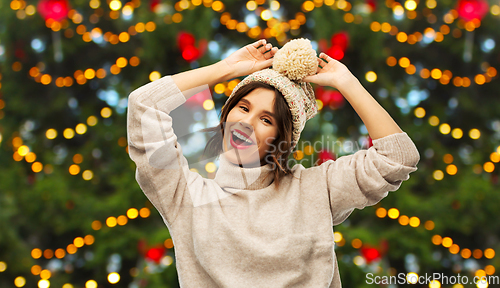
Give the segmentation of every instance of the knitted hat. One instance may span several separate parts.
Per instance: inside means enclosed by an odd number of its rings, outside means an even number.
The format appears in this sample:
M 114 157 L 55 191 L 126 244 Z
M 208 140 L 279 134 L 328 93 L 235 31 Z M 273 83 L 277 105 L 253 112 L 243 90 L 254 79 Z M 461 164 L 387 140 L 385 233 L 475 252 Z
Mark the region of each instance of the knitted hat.
M 291 40 L 287 43 L 274 55 L 273 62 L 273 70 L 269 68 L 254 72 L 242 80 L 233 90 L 229 98 L 233 97 L 235 92 L 243 86 L 253 82 L 261 82 L 266 83 L 278 89 L 284 97 L 290 109 L 292 116 L 293 127 L 292 136 L 292 149 L 296 146 L 306 122 L 317 114 L 318 109 L 313 89 L 309 83 L 301 81 L 304 77 L 315 74 L 318 66 L 318 61 L 316 57 L 316 53 L 308 39 L 300 38 Z

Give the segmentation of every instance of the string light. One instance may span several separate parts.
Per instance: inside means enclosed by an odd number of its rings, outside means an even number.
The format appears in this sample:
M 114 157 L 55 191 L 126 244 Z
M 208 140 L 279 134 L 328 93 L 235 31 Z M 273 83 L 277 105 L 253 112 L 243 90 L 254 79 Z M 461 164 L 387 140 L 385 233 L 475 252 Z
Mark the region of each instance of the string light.
M 388 217 L 392 219 L 394 219 L 398 218 L 400 214 L 399 210 L 395 208 L 392 208 L 388 210 Z
M 66 249 L 59 248 L 55 250 L 55 254 L 51 249 L 47 249 L 43 252 L 38 248 L 34 248 L 31 252 L 32 258 L 37 259 L 41 258 L 42 254 L 46 259 L 50 259 L 55 255 L 59 259 L 66 257 L 66 251 L 69 254 L 75 254 L 79 248 L 81 248 L 85 245 L 90 245 L 94 244 L 95 240 L 94 236 L 89 234 L 84 237 L 75 237 L 72 243 L 68 245 Z M 117 225 L 123 226 L 128 223 L 127 217 L 134 220 L 139 215 L 143 218 L 149 217 L 151 213 L 148 207 L 142 207 L 139 212 L 136 208 L 131 208 L 127 210 L 127 216 L 121 215 L 117 217 L 110 216 L 106 220 L 107 227 L 116 227 Z M 42 270 L 41 272 L 38 265 L 32 267 L 32 274 L 41 274 L 42 279 L 49 279 L 51 275 L 49 270 Z M 102 226 L 99 220 L 94 220 L 91 225 L 93 230 L 100 230 Z M 0 272 L 6 269 L 6 265 L 4 262 L 0 262 Z
M 45 165 L 45 170 L 43 164 L 39 162 L 34 162 L 36 159 L 36 154 L 29 151 L 29 147 L 25 145 L 22 145 L 22 139 L 18 136 L 13 138 L 12 142 L 14 148 L 17 148 L 13 155 L 14 161 L 20 161 L 24 158 L 28 163 L 32 163 L 31 168 L 33 172 L 38 173 L 44 170 L 46 174 L 50 174 L 53 170 L 50 164 Z M 72 128 L 66 128 L 63 133 L 64 136 L 67 140 L 73 138 L 75 133 Z M 87 130 L 87 126 L 80 122 L 75 129 L 78 134 L 84 134 Z M 93 172 L 90 170 L 85 170 L 82 174 L 82 178 L 87 181 L 93 179 Z M 68 170 L 71 175 L 77 175 L 80 171 L 80 167 L 77 165 L 71 165 Z M 46 137 L 49 139 L 54 139 L 57 135 L 57 131 L 52 128 L 46 131 Z M 94 115 L 87 118 L 87 124 L 94 127 L 97 123 L 97 119 Z M 74 164 L 80 164 L 83 160 L 80 154 L 76 154 L 73 158 Z M 111 114 L 111 110 L 106 107 L 102 111 L 103 118 L 109 117 Z M 120 144 L 124 141 L 119 141 L 119 146 L 127 146 Z M 123 136 L 120 140 L 125 139 Z
M 398 219 L 398 221 L 400 225 L 405 226 L 409 224 L 410 222 L 410 221 L 409 217 L 405 215 L 401 215 Z
M 54 83 L 57 87 L 71 87 L 75 82 L 80 85 L 84 85 L 90 80 L 95 78 L 102 79 L 106 77 L 107 73 L 104 68 L 100 68 L 96 70 L 90 68 L 83 70 L 76 70 L 73 75 L 73 77 L 68 76 L 62 77 L 57 77 Z M 131 66 L 135 67 L 140 64 L 140 60 L 137 56 L 133 56 L 128 60 L 124 57 L 119 57 L 115 62 L 110 68 L 110 73 L 115 75 L 120 73 L 122 68 L 124 68 L 129 62 Z M 53 76 L 48 74 L 41 74 L 39 67 L 32 67 L 29 71 L 29 75 L 37 82 L 41 83 L 45 85 L 52 83 Z M 126 39 L 127 35 L 122 36 L 122 40 Z
M 469 87 L 472 83 L 469 77 L 463 77 L 457 76 L 453 77 L 452 71 L 448 70 L 443 71 L 437 68 L 430 70 L 426 68 L 422 68 L 420 71 L 419 76 L 424 79 L 432 78 L 439 81 L 443 85 L 452 84 L 457 87 Z M 405 68 L 406 73 L 411 75 L 416 73 L 416 67 L 411 64 L 410 60 L 406 57 L 402 57 L 398 60 L 393 56 L 389 56 L 386 60 L 386 64 L 391 67 L 396 66 L 397 62 L 403 68 Z M 493 67 L 489 67 L 487 71 L 482 74 L 478 74 L 473 77 L 474 81 L 477 85 L 482 85 L 491 81 L 493 77 L 497 76 L 497 69 Z
M 457 128 L 451 129 L 450 125 L 446 123 L 439 125 L 440 121 L 438 117 L 434 115 L 431 115 L 428 120 L 431 126 L 439 126 L 439 131 L 443 134 L 449 134 L 451 130 L 452 137 L 456 139 L 461 139 L 463 136 L 463 131 L 461 128 Z M 500 152 L 492 152 L 490 155 L 490 160 L 481 165 L 477 164 L 473 166 L 474 173 L 478 174 L 484 171 L 491 174 L 495 169 L 495 163 L 500 162 Z M 469 137 L 475 141 L 481 137 L 481 133 L 479 129 L 475 128 L 469 130 Z M 450 175 L 456 175 L 458 171 L 457 165 L 448 165 L 446 168 L 446 172 Z M 443 171 L 439 170 L 435 170 L 433 173 L 433 178 L 438 181 L 443 179 L 444 175 Z M 421 107 L 417 107 L 414 112 L 418 118 L 422 118 L 425 114 L 425 109 Z M 449 164 L 453 161 L 453 157 L 447 153 L 446 158 L 451 157 L 451 161 L 444 160 L 445 164 Z M 500 146 L 496 149 L 500 151 Z
M 400 211 L 395 208 L 390 208 L 388 213 L 384 208 L 380 208 L 378 209 L 377 210 L 377 216 L 381 218 L 384 218 L 387 214 L 388 216 L 394 219 L 399 217 L 400 219 L 405 217 L 408 218 L 408 216 L 403 215 L 399 216 L 399 212 Z M 403 32 L 399 32 L 395 34 L 396 37 L 399 42 L 412 42 L 416 40 L 417 41 L 421 41 L 422 37 L 414 34 L 408 35 Z M 485 83 L 490 82 L 488 81 L 492 79 L 491 78 L 496 76 L 496 72 L 494 73 L 479 74 L 474 77 L 474 82 L 479 85 L 483 85 Z M 52 76 L 47 74 L 41 74 L 39 71 L 38 73 L 32 73 L 37 75 L 36 76 L 32 76 L 33 78 L 38 77 L 41 83 L 47 85 L 51 83 L 52 83 Z M 97 75 L 99 70 L 95 71 L 89 68 L 83 73 L 84 77 L 88 80 L 92 79 L 96 77 L 100 78 L 104 78 L 104 76 L 102 77 L 98 77 Z M 72 85 L 72 79 L 68 80 L 65 78 L 60 77 L 55 80 L 55 81 L 57 86 L 64 87 L 64 86 L 68 86 L 68 87 Z M 337 8 L 341 9 L 345 11 L 349 11 L 351 8 L 351 4 L 345 1 L 341 0 L 339 1 L 335 1 Z M 468 87 L 467 82 L 464 78 L 459 77 L 455 77 L 452 82 L 455 86 L 460 87 L 460 86 L 467 87 Z M 445 74 L 435 68 L 430 72 L 430 76 L 434 79 L 439 80 L 441 80 Z M 118 41 L 122 42 L 126 42 L 130 40 L 130 36 L 133 33 L 121 32 L 118 37 Z M 222 2 L 218 1 L 216 1 L 212 3 L 211 8 L 215 11 L 219 12 L 223 10 L 224 8 Z M 110 273 L 108 276 L 108 281 L 111 283 L 116 283 L 118 282 L 120 278 L 119 274 L 115 273 Z M 251 27 L 253 28 L 246 30 L 248 31 L 243 31 L 246 29 L 239 29 L 235 28 L 240 32 L 245 32 L 250 33 L 250 30 L 252 34 L 253 35 L 257 35 L 253 37 L 257 37 L 262 33 L 260 30 L 260 26 L 258 31 L 256 30 L 252 30 L 256 27 Z M 415 10 L 416 6 L 416 2 L 411 0 L 405 2 L 405 8 L 408 10 Z M 420 220 L 416 217 L 410 217 L 409 220 L 410 226 L 414 227 L 418 227 L 420 223 Z M 127 211 L 127 216 L 131 219 L 137 218 L 137 209 L 133 208 L 132 208 Z M 315 6 L 314 2 L 310 1 L 305 1 L 303 6 L 308 5 L 306 10 L 309 10 L 304 12 L 307 12 L 312 11 L 315 7 Z M 491 257 L 489 259 L 493 258 L 495 254 L 494 250 L 489 248 L 484 251 L 484 255 L 486 258 Z M 247 9 L 252 11 L 256 9 L 257 7 L 257 2 L 255 1 L 248 1 L 247 4 Z M 390 26 L 390 29 L 388 29 L 387 25 L 382 29 L 383 25 L 379 25 L 379 30 L 387 33 L 396 30 L 392 28 L 396 26 Z M 118 4 L 114 2 L 120 2 L 119 6 L 121 7 L 121 3 L 120 1 L 112 0 L 109 5 L 112 10 L 119 10 L 120 8 L 116 8 Z M 88 280 L 85 286 L 88 288 L 93 288 L 97 287 L 97 283 L 93 280 Z M 49 131 L 47 131 L 46 136 L 49 139 L 53 139 L 57 136 L 57 132 L 53 128 L 49 137 Z M 499 9 L 497 5 L 494 5 L 491 9 L 491 14 L 496 15 L 500 14 L 500 7 Z M 354 239 L 352 242 L 352 246 L 356 248 L 357 247 L 361 247 L 362 243 L 360 239 Z M 436 3 L 437 2 L 428 0 L 426 4 L 428 8 L 432 9 L 436 7 Z M 344 239 L 340 233 L 339 232 L 335 232 L 335 242 L 339 242 Z M 43 282 L 45 280 L 41 280 L 38 284 L 39 287 L 49 287 L 50 283 L 50 282 L 47 281 Z M 472 139 L 477 139 L 480 137 L 480 133 L 475 133 L 477 132 L 471 133 L 473 132 L 469 133 L 469 134 Z M 141 217 L 145 217 L 142 215 L 148 215 L 149 217 L 149 209 L 145 208 L 144 208 L 142 209 L 141 210 Z M 99 1 L 93 0 L 90 3 L 94 2 L 90 6 L 95 9 L 99 7 Z M 174 20 L 175 19 L 171 19 L 176 23 L 182 21 L 182 15 L 175 13 L 179 16 Z M 474 252 L 476 256 L 480 255 L 482 255 L 478 257 L 481 258 L 483 254 L 482 250 L 476 249 Z M 425 116 L 425 111 L 424 109 L 423 114 L 421 110 L 420 113 L 415 112 L 415 115 L 418 117 L 417 115 L 421 115 L 422 116 L 418 118 L 422 118 Z M 71 19 L 76 23 L 81 21 L 78 16 L 75 16 Z M 373 72 L 371 73 L 375 74 L 374 78 L 375 78 L 373 81 L 368 80 L 373 78 L 373 77 L 368 77 L 368 72 L 366 76 L 367 80 L 371 82 L 375 81 L 376 80 L 376 74 Z M 292 23 L 295 25 L 293 27 L 297 27 L 297 25 L 301 26 L 300 21 L 294 22 L 296 21 L 293 22 L 288 25 L 292 26 Z M 469 249 L 462 249 L 462 254 L 460 255 L 467 255 L 467 251 L 471 252 L 470 251 Z M 90 33 L 90 35 L 95 35 L 90 38 L 95 38 L 99 36 L 99 33 L 95 32 L 96 33 Z M 431 230 L 433 229 L 434 226 L 429 224 L 429 226 L 427 224 L 431 222 L 427 221 L 425 226 L 427 228 L 428 227 L 432 227 L 432 228 L 427 230 Z M 375 28 L 371 30 L 375 30 L 377 29 L 377 25 L 373 21 L 371 27 Z M 217 91 L 221 91 L 224 92 L 225 88 L 223 84 L 221 89 L 220 85 Z M 118 68 L 123 68 L 127 65 L 126 63 L 122 66 L 118 65 L 118 59 L 116 64 Z M 450 249 L 458 247 L 458 245 L 454 244 L 450 245 Z M 240 23 L 236 23 L 235 27 L 238 27 L 238 25 L 243 26 L 242 23 L 244 24 L 244 22 L 238 22 Z M 135 30 L 140 33 L 141 29 L 137 29 L 138 27 L 139 26 L 134 26 Z M 108 34 L 108 37 L 106 37 L 107 41 L 112 38 L 115 39 Z M 73 286 L 70 284 L 66 284 L 62 287 L 67 288 L 69 287 L 67 285 Z M 405 66 L 407 67 L 400 66 L 404 68 L 409 68 L 411 64 L 409 64 Z M 117 278 L 116 282 L 112 282 L 110 279 L 112 278 L 115 279 Z M 153 31 L 154 30 L 153 26 L 150 26 L 149 30 Z M 439 32 L 434 34 L 435 40 L 438 39 L 436 38 Z M 447 243 L 449 242 L 448 239 L 452 239 L 448 237 L 443 238 L 446 239 Z M 1 273 L 2 263 L 4 262 L 0 262 L 0 271 Z M 18 154 L 22 156 L 26 156 L 28 154 L 24 154 L 24 149 L 23 152 L 24 155 L 19 154 L 18 150 Z M 450 18 L 448 15 L 454 16 L 451 14 L 447 14 L 444 16 Z M 15 5 L 19 5 L 14 3 L 14 7 L 18 9 L 20 9 Z M 76 130 L 77 134 L 82 134 L 86 132 L 79 133 L 77 129 Z M 76 79 L 78 84 L 83 81 L 78 82 L 78 80 L 75 76 L 75 81 Z M 270 19 L 269 14 L 265 17 Z M 453 134 L 454 129 L 451 134 L 454 135 L 460 135 L 458 134 Z M 400 8 L 394 8 L 394 12 L 395 11 Z M 130 63 L 132 66 L 132 59 L 130 59 Z M 82 243 L 78 242 L 79 244 L 77 245 L 75 244 L 76 247 Z M 273 9 L 271 7 L 271 10 L 276 10 L 279 8 Z M 80 241 L 81 237 L 78 237 L 78 241 Z M 413 220 L 414 225 L 410 224 L 412 223 L 412 218 Z M 448 34 L 449 30 L 447 34 L 440 32 L 444 35 Z M 456 138 L 460 140 L 461 136 Z M 18 287 L 22 287 L 24 284 L 20 286 L 16 285 Z M 81 14 L 75 13 L 75 15 L 80 15 Z M 446 23 L 450 24 L 451 23 L 447 23 L 450 21 L 449 19 Z M 118 217 L 119 220 L 121 216 L 125 217 L 123 215 Z M 329 1 L 327 2 L 333 3 L 333 1 Z M 183 7 L 183 9 L 187 9 L 187 7 Z M 442 134 L 447 134 L 451 132 L 446 132 L 448 133 L 444 133 Z M 92 225 L 93 229 L 94 227 L 94 222 Z M 59 249 L 55 251 L 57 255 L 57 252 Z M 230 23 L 234 24 L 234 21 Z M 84 34 L 89 32 L 85 32 L 82 34 Z M 117 40 L 113 40 L 114 43 Z M 446 83 L 446 80 L 442 81 Z M 90 125 L 88 122 L 89 126 L 92 126 L 94 125 Z M 309 6 L 312 4 L 314 6 Z M 143 28 L 142 32 L 145 30 Z M 129 214 L 129 210 L 130 212 L 131 210 L 130 215 Z M 23 277 L 18 277 L 17 279 Z M 21 1 L 16 1 L 19 2 L 23 2 Z M 254 4 L 249 4 L 249 3 L 253 3 Z M 12 9 L 12 4 L 11 3 L 11 7 Z M 143 210 L 143 209 L 147 209 L 148 210 Z M 272 2 L 276 2 L 278 1 L 274 1 Z M 327 1 L 325 1 L 326 5 Z M 309 4 L 305 4 L 306 2 Z M 127 7 L 129 6 L 126 6 L 123 8 Z M 398 6 L 396 7 L 400 7 L 402 6 Z M 494 69 L 496 68 L 490 67 Z M 58 83 L 61 85 L 57 85 Z M 97 230 L 99 229 L 95 229 L 93 230 Z M 43 271 L 47 271 L 49 270 L 45 270 Z M 443 84 L 445 83 L 440 82 Z M 139 28 L 141 28 L 140 25 Z M 254 6 L 251 5 L 256 5 Z M 272 16 L 272 11 L 271 14 Z M 294 28 L 297 29 L 299 28 Z M 277 33 L 276 36 L 278 35 Z M 125 57 L 120 57 L 123 58 Z M 100 70 L 103 71 L 105 70 Z M 153 81 L 155 80 L 150 80 Z M 457 129 L 459 128 L 454 128 Z M 69 139 L 72 137 L 68 138 Z M 394 210 L 391 209 L 396 209 Z M 392 215 L 393 217 L 390 216 Z M 419 223 L 417 224 L 414 223 Z M 92 235 L 87 235 L 90 236 Z M 76 237 L 75 240 L 76 242 Z M 478 252 L 475 251 L 480 251 Z M 32 254 L 33 256 L 33 251 Z
M 495 258 L 495 252 L 492 248 L 488 248 L 483 251 L 479 249 L 474 250 L 474 254 L 469 248 L 460 249 L 458 245 L 453 243 L 453 240 L 449 237 L 444 237 L 444 238 L 439 235 L 434 235 L 431 240 L 434 245 L 441 245 L 446 248 L 449 248 L 449 252 L 453 254 L 459 254 L 465 259 L 467 259 L 474 255 L 474 258 L 479 259 L 484 255 L 485 258 L 490 259 Z M 384 218 L 387 216 L 392 219 L 398 219 L 399 224 L 403 226 L 409 225 L 412 227 L 416 228 L 420 226 L 421 221 L 417 216 L 409 217 L 405 215 L 400 215 L 398 208 L 391 208 L 387 210 L 382 207 L 378 207 L 375 212 L 376 216 L 379 218 Z M 430 231 L 434 229 L 435 225 L 433 221 L 429 220 L 424 223 L 424 228 Z

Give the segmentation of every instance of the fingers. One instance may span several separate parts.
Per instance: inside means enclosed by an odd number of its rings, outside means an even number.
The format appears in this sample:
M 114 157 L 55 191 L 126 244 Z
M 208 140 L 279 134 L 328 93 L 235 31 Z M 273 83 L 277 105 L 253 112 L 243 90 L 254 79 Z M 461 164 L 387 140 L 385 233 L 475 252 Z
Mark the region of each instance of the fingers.
M 264 45 L 259 48 L 258 47 L 258 51 L 262 53 L 263 54 L 272 49 L 272 44 L 268 43 Z
M 328 63 L 332 60 L 334 59 L 332 58 L 326 54 L 322 52 L 321 54 L 320 52 L 319 59 L 320 59 L 325 62 Z
M 266 39 L 261 39 L 251 44 L 249 45 L 251 45 L 255 48 L 259 48 L 261 46 L 266 44 Z
M 272 57 L 277 53 L 279 49 L 277 47 L 273 47 L 271 51 L 271 57 Z
M 278 50 L 278 48 L 277 47 L 273 47 L 271 43 L 267 43 L 266 39 L 261 39 L 251 44 L 250 45 L 256 49 L 261 53 L 263 54 L 269 52 L 271 52 L 271 55 L 267 57 L 273 57 L 274 55 Z
M 273 57 L 274 57 L 274 56 L 277 52 L 279 49 L 277 47 L 273 47 L 273 48 L 270 49 L 272 50 L 268 50 L 265 54 L 263 54 L 265 58 L 265 59 L 269 59 Z
M 309 75 L 311 76 L 307 76 L 302 79 L 302 81 L 312 83 L 318 84 L 314 81 L 316 81 L 317 77 L 316 75 Z
M 322 59 L 318 58 L 318 65 L 316 73 L 319 73 L 321 70 L 325 65 L 324 61 Z
M 273 59 L 271 58 L 257 64 L 256 67 L 257 65 L 257 70 L 262 70 L 262 69 L 271 67 L 273 62 Z
M 323 67 L 329 64 L 336 65 L 341 62 L 331 57 L 325 53 L 321 52 L 319 56 L 322 61 L 327 64 L 319 64 L 323 66 Z

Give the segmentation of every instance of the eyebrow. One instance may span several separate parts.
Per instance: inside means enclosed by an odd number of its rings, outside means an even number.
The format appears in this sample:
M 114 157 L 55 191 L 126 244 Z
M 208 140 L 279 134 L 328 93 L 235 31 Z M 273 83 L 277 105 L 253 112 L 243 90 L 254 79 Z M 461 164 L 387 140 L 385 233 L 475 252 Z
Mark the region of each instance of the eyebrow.
M 263 112 L 274 118 L 276 118 L 274 113 L 271 112 L 267 110 L 264 110 Z M 242 102 L 250 106 L 252 106 L 252 104 L 247 100 L 243 98 L 239 101 Z

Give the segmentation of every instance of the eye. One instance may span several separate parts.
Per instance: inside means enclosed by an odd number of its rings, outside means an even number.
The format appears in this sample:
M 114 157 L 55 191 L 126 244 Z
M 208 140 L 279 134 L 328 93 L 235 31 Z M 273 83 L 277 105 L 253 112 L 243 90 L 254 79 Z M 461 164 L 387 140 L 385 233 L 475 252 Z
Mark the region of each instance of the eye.
M 247 112 L 248 112 L 248 109 L 244 106 L 239 106 L 240 108 Z
M 272 123 L 269 119 L 265 118 L 264 117 L 264 122 L 265 120 L 268 124 L 272 125 Z

